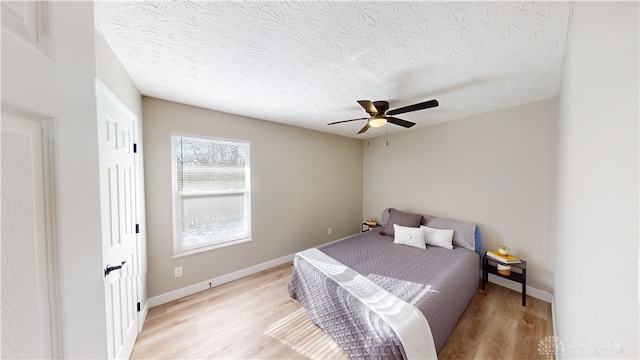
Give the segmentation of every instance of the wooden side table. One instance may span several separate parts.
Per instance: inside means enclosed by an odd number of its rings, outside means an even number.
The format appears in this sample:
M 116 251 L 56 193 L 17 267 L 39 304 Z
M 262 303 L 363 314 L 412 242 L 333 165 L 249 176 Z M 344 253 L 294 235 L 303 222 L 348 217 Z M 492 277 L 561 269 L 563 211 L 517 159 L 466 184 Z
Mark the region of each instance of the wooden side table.
M 361 232 L 365 232 L 370 230 L 374 228 L 381 227 L 381 225 L 376 223 L 376 225 L 369 225 L 365 222 L 364 221 L 361 225 Z
M 482 276 L 482 290 L 485 290 L 485 285 L 488 280 L 488 273 L 517 282 L 522 284 L 522 306 L 526 306 L 526 261 L 521 259 L 521 263 L 508 263 L 510 264 L 503 263 L 491 257 L 487 256 L 486 251 L 483 257 Z M 497 269 L 497 264 L 501 264 L 511 266 L 511 273 L 507 276 L 499 273 Z M 519 272 L 512 270 L 519 269 Z

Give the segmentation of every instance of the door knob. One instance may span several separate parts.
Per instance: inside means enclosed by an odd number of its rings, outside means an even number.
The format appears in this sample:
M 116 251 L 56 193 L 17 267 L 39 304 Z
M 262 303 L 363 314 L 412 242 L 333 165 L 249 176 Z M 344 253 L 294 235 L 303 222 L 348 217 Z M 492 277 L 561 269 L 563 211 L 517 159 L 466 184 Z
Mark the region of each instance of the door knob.
M 126 260 L 124 261 L 122 261 L 120 265 L 114 266 L 110 266 L 108 263 L 107 266 L 104 270 L 104 275 L 105 277 L 111 273 L 111 272 L 116 270 L 120 270 L 122 267 L 126 262 Z

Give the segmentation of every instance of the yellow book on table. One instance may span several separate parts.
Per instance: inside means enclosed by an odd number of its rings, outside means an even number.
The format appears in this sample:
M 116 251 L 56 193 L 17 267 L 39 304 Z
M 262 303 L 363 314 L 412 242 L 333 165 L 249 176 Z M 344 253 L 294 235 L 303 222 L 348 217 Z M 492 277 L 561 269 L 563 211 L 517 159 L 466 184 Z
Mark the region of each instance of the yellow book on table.
M 501 254 L 497 251 L 487 251 L 487 256 L 488 256 L 494 259 L 507 264 L 520 263 L 520 259 L 514 256 L 510 255 L 506 255 L 506 256 Z

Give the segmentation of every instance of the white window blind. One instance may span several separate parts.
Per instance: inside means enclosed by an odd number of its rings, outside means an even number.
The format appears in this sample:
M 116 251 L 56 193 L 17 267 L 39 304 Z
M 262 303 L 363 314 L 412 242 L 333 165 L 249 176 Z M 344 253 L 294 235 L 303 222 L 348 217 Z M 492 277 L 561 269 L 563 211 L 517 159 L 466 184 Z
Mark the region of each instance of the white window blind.
M 172 163 L 174 211 L 174 256 L 184 255 L 250 240 L 250 184 L 249 143 L 242 141 L 178 135 L 172 135 Z

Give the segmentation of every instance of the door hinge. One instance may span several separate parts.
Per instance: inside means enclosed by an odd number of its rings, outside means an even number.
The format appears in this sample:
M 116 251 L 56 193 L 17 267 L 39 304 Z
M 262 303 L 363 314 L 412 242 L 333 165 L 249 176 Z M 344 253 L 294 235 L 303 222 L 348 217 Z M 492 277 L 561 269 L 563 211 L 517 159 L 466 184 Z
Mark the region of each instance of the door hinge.
M 141 310 L 141 306 L 140 302 L 137 302 L 137 312 L 140 312 Z
M 135 232 L 136 234 L 140 233 L 139 224 L 136 224 L 135 228 Z
M 133 152 L 136 153 L 137 153 L 137 145 L 135 142 L 133 145 Z

